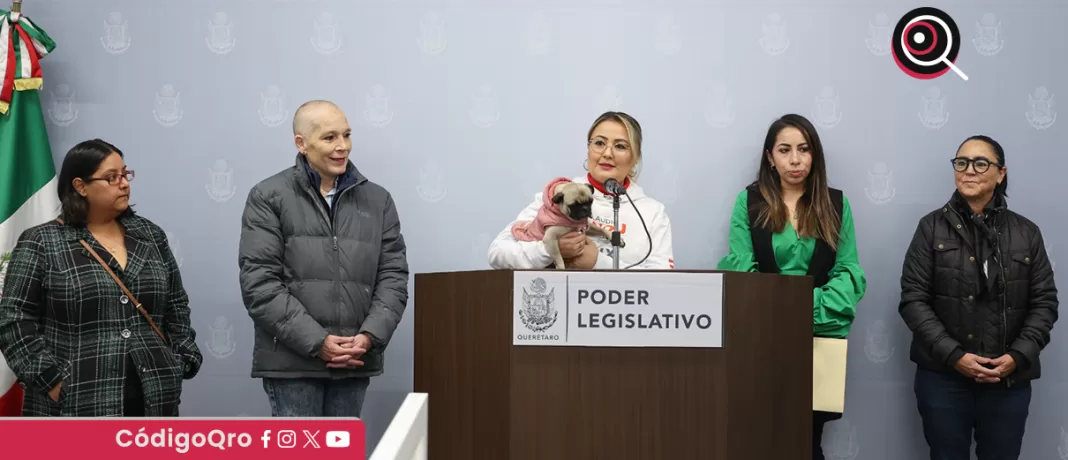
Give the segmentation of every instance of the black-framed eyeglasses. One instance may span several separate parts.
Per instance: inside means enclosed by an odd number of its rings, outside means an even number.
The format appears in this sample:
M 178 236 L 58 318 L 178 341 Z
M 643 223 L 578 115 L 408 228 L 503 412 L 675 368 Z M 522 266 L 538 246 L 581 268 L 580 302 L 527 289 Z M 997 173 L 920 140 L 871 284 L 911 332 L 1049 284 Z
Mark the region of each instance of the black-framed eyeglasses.
M 985 158 L 976 158 L 956 157 L 951 160 L 954 170 L 958 172 L 965 172 L 971 164 L 977 173 L 984 173 L 989 169 L 991 165 L 1001 168 L 1004 165 L 991 161 Z
M 135 177 L 135 172 L 132 170 L 126 170 L 121 174 L 115 173 L 99 178 L 92 177 L 84 180 L 85 182 L 89 182 L 102 180 L 113 186 L 118 184 L 122 178 L 126 178 L 127 182 L 131 182 Z

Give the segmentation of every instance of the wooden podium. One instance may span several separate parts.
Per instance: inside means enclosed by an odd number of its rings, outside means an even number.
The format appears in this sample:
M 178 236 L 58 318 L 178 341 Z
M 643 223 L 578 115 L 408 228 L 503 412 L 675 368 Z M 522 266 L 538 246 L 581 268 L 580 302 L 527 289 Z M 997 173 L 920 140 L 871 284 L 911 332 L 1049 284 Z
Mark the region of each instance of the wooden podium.
M 723 273 L 722 348 L 663 347 L 513 346 L 515 270 L 486 270 L 415 275 L 414 391 L 429 393 L 429 458 L 436 460 L 590 460 L 678 460 L 809 459 L 811 454 L 812 362 L 812 281 L 808 277 L 732 272 L 669 271 L 673 273 Z M 623 275 L 622 271 L 596 271 L 604 279 Z

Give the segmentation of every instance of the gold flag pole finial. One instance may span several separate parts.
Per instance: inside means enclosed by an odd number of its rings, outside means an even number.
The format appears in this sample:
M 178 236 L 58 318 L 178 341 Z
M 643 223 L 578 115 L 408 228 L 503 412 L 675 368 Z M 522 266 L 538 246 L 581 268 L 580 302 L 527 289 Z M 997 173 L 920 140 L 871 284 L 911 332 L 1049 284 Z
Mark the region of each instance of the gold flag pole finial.
M 22 0 L 13 0 L 13 3 L 11 8 L 11 12 L 16 13 L 21 13 Z

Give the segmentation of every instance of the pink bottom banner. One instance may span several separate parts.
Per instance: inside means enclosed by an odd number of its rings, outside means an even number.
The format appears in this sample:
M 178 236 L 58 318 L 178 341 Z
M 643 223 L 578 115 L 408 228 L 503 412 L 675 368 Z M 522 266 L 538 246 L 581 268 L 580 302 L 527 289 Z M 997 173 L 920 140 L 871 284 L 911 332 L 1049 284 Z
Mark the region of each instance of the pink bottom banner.
M 12 417 L 0 419 L 0 458 L 106 458 L 110 460 L 182 459 L 228 459 L 283 460 L 296 455 L 301 459 L 312 453 L 317 460 L 366 459 L 366 428 L 360 419 L 302 418 L 238 419 L 228 418 L 180 418 L 164 419 L 142 418 L 42 418 Z

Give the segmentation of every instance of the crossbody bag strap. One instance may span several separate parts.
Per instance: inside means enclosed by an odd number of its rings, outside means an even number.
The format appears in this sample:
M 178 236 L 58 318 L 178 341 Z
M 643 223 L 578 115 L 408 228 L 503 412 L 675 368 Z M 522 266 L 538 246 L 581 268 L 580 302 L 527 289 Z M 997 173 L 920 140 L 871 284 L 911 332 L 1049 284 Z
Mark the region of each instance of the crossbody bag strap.
M 127 297 L 133 302 L 135 307 L 145 318 L 154 331 L 158 334 L 163 341 L 167 344 L 167 339 L 160 329 L 142 305 L 128 289 L 125 285 L 116 275 L 93 248 L 84 240 L 79 240 L 80 244 L 88 251 L 105 270 L 118 285 Z M 63 224 L 62 218 L 55 218 L 58 223 Z
M 167 341 L 164 335 L 141 304 L 127 288 L 124 284 L 103 260 L 95 250 L 84 240 L 78 240 L 101 265 L 119 286 L 127 297 L 133 302 L 135 307 L 146 319 L 152 328 L 161 338 L 166 343 Z

